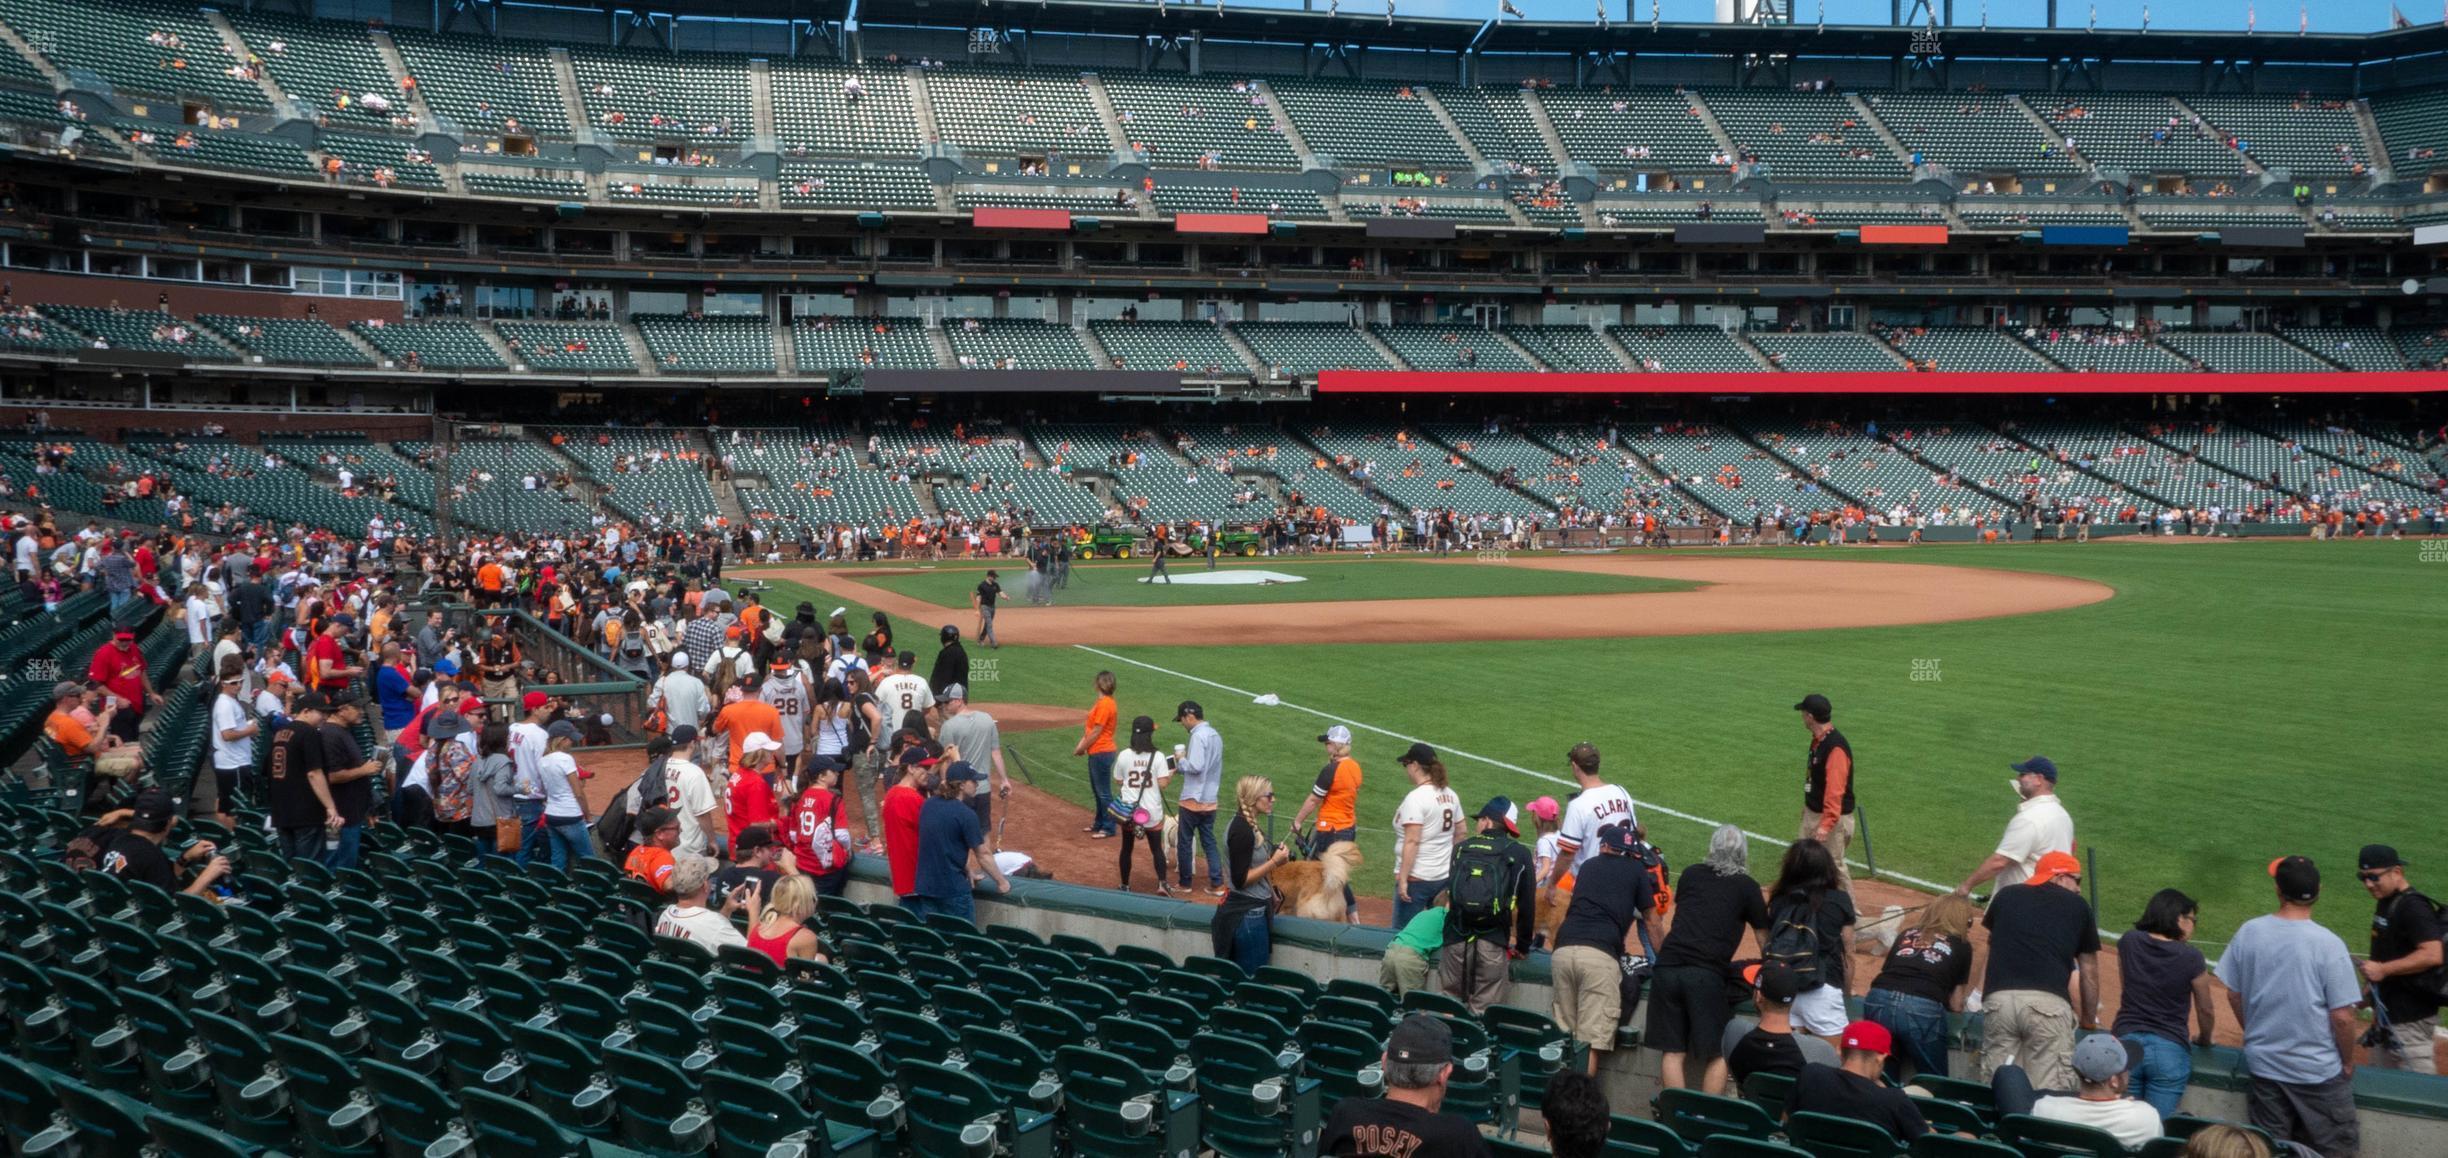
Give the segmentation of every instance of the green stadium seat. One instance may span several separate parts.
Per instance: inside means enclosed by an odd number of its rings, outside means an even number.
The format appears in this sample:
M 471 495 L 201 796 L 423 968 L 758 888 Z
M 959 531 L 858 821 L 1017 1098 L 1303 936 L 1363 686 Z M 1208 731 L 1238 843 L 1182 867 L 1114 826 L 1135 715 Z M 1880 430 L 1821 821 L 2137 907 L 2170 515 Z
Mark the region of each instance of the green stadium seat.
M 1108 1016 L 1097 1021 L 1094 1039 L 1103 1050 L 1128 1062 L 1140 1070 L 1147 1080 L 1170 1089 L 1191 1089 L 1195 1076 L 1185 1042 L 1158 1024 L 1121 1016 Z M 1044 1048 L 1043 1039 L 1033 1039 L 1032 1043 Z M 1066 1047 L 1056 1044 L 1057 1051 Z M 1092 1040 L 1084 1037 L 1074 1041 Z
M 1670 1088 L 1660 1091 L 1656 1101 L 1657 1119 L 1688 1142 L 1699 1143 L 1714 1135 L 1727 1134 L 1759 1139 L 1769 1139 L 1778 1133 L 1777 1122 L 1758 1106 L 1746 1101 L 1707 1094 L 1696 1090 Z
M 939 1064 L 916 1061 L 900 1067 L 912 1147 L 916 1152 L 932 1155 L 970 1155 L 978 1158 L 996 1154 L 1027 1158 L 1053 1154 L 1055 1119 L 1053 1115 L 1005 1103 L 977 1074 Z
M 1993 1127 L 1992 1115 L 1965 1103 L 1944 1098 L 1915 1096 L 1913 1100 L 1932 1129 L 1964 1133 L 1976 1136 L 1986 1135 Z M 1926 1085 L 1927 1075 L 1917 1075 L 1913 1080 L 1914 1085 Z
M 2013 1147 L 1998 1142 L 1972 1137 L 1963 1137 L 1933 1131 L 1916 1138 L 1909 1152 L 1915 1158 L 2021 1158 L 2021 1152 Z
M 1278 1154 L 1291 1152 L 1296 1143 L 1315 1137 L 1321 1122 L 1321 1082 L 1303 1076 L 1267 1047 L 1210 1032 L 1197 1035 L 1190 1044 L 1202 1112 L 1202 1143 L 1224 1154 Z
M 807 1077 L 807 1085 L 815 1110 L 829 1122 L 856 1124 L 875 1130 L 880 1136 L 880 1148 L 897 1154 L 907 1142 L 904 1096 L 896 1091 L 893 1079 L 877 1058 L 849 1045 L 804 1032 L 798 1035 L 799 1056 Z
M 1886 1130 L 1874 1124 L 1842 1117 L 1806 1111 L 1794 1113 L 1785 1119 L 1784 1132 L 1794 1146 L 1819 1158 L 1902 1158 L 1905 1151 Z
M 2113 1135 L 2095 1128 L 2038 1118 L 2023 1114 L 2009 1114 L 2000 1118 L 1996 1125 L 1996 1135 L 2001 1142 L 2013 1147 L 2026 1158 L 2121 1158 L 2127 1150 Z
M 1087 1158 L 1121 1158 L 1153 1152 L 1174 1155 L 1196 1152 L 1201 1143 L 1197 1095 L 1160 1084 L 1137 1064 L 1112 1052 L 1078 1044 L 1063 1046 L 1055 1055 L 1063 1090 L 1062 1120 L 1069 1133 L 1073 1152 Z
M 1631 1156 L 1635 1158 L 1688 1158 L 1696 1147 L 1667 1126 L 1659 1122 L 1624 1114 L 1613 1114 L 1610 1119 L 1607 1154 Z
M 1313 1019 L 1301 1022 L 1296 1031 L 1296 1040 L 1303 1053 L 1305 1072 L 1315 1075 L 1321 1082 L 1321 1096 L 1330 1105 L 1345 1098 L 1382 1096 L 1385 1085 L 1381 1066 L 1385 1041 L 1351 1025 Z
M 277 1147 L 291 1145 L 298 1129 L 279 1078 L 266 1076 L 276 1073 L 275 1059 L 268 1040 L 237 1020 L 210 1013 L 195 1013 L 192 1020 L 210 1059 L 205 1063 L 211 1074 L 220 1110 L 220 1128 L 252 1144 Z
M 989 1028 L 971 1027 L 959 1031 L 958 1044 L 966 1069 L 984 1081 L 998 1099 L 1014 1108 L 1048 1114 L 1055 1112 L 1062 1101 L 1062 1083 L 1054 1077 L 1053 1054 L 1039 1049 L 1015 1034 Z
M 240 1140 L 187 1117 L 157 1112 L 145 1116 L 143 1124 L 153 1143 L 162 1153 L 199 1158 L 249 1158 L 257 1151 Z
M 273 1034 L 269 1042 L 280 1071 L 293 1115 L 315 1154 L 371 1156 L 383 1152 L 375 1143 L 379 1125 L 370 1104 L 357 1098 L 362 1086 L 352 1066 L 338 1053 L 319 1042 L 289 1034 Z
M 592 1153 L 590 1145 L 558 1128 L 542 1111 L 510 1097 L 471 1087 L 457 1092 L 464 1116 L 453 1123 L 452 1135 L 428 1150 L 427 1154 L 454 1155 L 497 1154 L 535 1155 L 539 1158 L 581 1158 Z M 704 1142 L 698 1141 L 697 1148 L 703 1150 Z
M 1711 1135 L 1701 1143 L 1698 1149 L 1699 1158 L 1795 1158 L 1811 1153 L 1776 1141 L 1729 1134 Z

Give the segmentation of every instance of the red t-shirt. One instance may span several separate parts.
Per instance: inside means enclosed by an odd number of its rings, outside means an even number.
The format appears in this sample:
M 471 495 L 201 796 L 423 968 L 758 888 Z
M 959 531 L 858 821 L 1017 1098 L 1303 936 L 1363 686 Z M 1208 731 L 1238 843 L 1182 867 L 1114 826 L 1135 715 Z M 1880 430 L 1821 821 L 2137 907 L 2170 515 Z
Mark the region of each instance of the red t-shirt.
M 846 866 L 850 852 L 846 834 L 837 826 L 841 816 L 841 798 L 831 790 L 813 787 L 803 794 L 793 808 L 782 839 L 796 858 L 802 872 L 813 875 L 826 874 Z M 820 836 L 829 847 L 833 862 L 831 869 L 825 866 L 817 848 Z
M 106 643 L 95 653 L 87 674 L 89 680 L 102 684 L 107 690 L 139 708 L 146 704 L 146 665 L 141 650 L 131 647 L 123 652 L 115 641 Z
M 885 793 L 880 811 L 893 890 L 896 896 L 911 896 L 915 890 L 915 863 L 918 852 L 918 821 L 925 797 L 915 789 L 904 785 L 896 785 Z
M 307 652 L 319 677 L 315 685 L 318 690 L 344 689 L 350 680 L 344 676 L 335 678 L 325 674 L 348 666 L 347 653 L 336 637 L 319 634 L 307 648 Z
M 778 818 L 771 787 L 763 775 L 734 767 L 729 782 L 728 823 L 730 836 L 735 846 L 740 833 L 749 825 L 762 823 L 772 827 Z

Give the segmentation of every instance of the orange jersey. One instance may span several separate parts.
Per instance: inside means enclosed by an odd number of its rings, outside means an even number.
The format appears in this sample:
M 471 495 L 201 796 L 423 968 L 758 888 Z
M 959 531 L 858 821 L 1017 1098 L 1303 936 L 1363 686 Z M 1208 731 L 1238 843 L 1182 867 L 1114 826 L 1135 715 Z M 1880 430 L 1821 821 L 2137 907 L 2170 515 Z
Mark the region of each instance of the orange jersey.
M 781 719 L 777 710 L 771 705 L 755 699 L 744 699 L 723 707 L 712 722 L 713 730 L 724 733 L 728 739 L 731 766 L 737 767 L 741 761 L 743 741 L 748 734 L 758 732 L 778 741 L 781 737 Z
M 1102 695 L 1088 713 L 1084 726 L 1088 754 L 1110 753 L 1117 750 L 1115 736 L 1118 719 L 1118 709 L 1113 697 Z
M 1322 801 L 1317 811 L 1317 831 L 1336 831 L 1356 828 L 1356 802 L 1362 779 L 1362 772 L 1356 760 L 1346 756 L 1335 760 L 1323 768 L 1312 793 Z

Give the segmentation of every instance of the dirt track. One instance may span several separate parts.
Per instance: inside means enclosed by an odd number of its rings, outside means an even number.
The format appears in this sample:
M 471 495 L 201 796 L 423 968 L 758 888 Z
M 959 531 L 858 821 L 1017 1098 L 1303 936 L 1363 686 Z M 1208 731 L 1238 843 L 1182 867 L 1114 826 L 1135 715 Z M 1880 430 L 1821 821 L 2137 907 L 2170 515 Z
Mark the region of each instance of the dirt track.
M 2072 608 L 2104 600 L 2114 593 L 2105 585 L 2069 577 L 1939 565 L 1850 564 L 1841 560 L 1638 556 L 1528 557 L 1497 565 L 1455 561 L 1444 566 L 1501 565 L 1694 581 L 1706 586 L 1681 592 L 1278 603 L 1243 605 L 1033 607 L 1007 598 L 997 618 L 997 635 L 1007 644 L 1070 645 L 1305 644 L 1324 638 L 1360 643 L 1592 638 L 1887 626 L 1967 620 Z M 914 622 L 965 621 L 969 615 L 860 581 L 855 571 L 788 567 L 759 569 L 760 578 L 793 580 Z

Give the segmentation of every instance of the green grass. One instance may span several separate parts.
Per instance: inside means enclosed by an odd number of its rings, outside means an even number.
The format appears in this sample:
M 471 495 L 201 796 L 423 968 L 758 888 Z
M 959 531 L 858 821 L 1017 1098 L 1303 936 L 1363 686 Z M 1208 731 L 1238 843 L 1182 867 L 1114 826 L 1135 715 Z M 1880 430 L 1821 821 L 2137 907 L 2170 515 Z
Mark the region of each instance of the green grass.
M 1068 585 L 1058 593 L 1060 605 L 1155 606 L 1434 598 L 1635 593 L 1687 590 L 1700 584 L 1675 580 L 1543 570 L 1499 565 L 1460 565 L 1396 559 L 1358 561 L 1257 559 L 1220 562 L 1218 567 L 1260 569 L 1302 577 L 1302 582 L 1247 586 L 1145 583 L 1152 566 L 1146 561 L 1073 565 Z M 967 609 L 986 564 L 950 564 L 910 573 L 861 575 L 860 580 L 947 608 Z M 1024 598 L 1026 568 L 1006 565 L 999 568 L 1008 599 Z M 1184 577 L 1205 571 L 1202 559 L 1172 561 L 1169 569 Z
M 1828 694 L 1855 749 L 1870 835 L 1880 868 L 1951 884 L 1991 849 L 2012 809 L 2006 764 L 2040 752 L 2057 761 L 2080 844 L 2095 850 L 2103 925 L 2124 928 L 2155 889 L 2177 886 L 2202 902 L 2201 937 L 2215 942 L 2272 904 L 2264 865 L 2279 854 L 2311 854 L 2326 870 L 2321 921 L 2360 945 L 2369 905 L 2352 878 L 2352 854 L 2366 841 L 2395 843 L 2427 889 L 2448 888 L 2448 840 L 2437 820 L 2442 775 L 2436 690 L 2448 628 L 2448 563 L 2421 563 L 2417 543 L 2284 541 L 2020 546 L 1871 552 L 1763 551 L 1887 567 L 1929 562 L 2066 574 L 2112 585 L 2116 598 L 2068 611 L 1954 624 L 1813 632 L 1519 643 L 1117 648 L 1113 654 L 1428 741 L 1449 754 L 1456 785 L 1470 804 L 1498 791 L 1522 799 L 1561 789 L 1486 760 L 1556 775 L 1572 742 L 1599 744 L 1610 776 L 1640 799 L 1782 838 L 1797 823 L 1806 735 L 1790 706 L 1808 691 Z M 1226 738 L 1229 776 L 1271 775 L 1279 788 L 1304 786 L 1320 765 L 1319 718 L 1074 648 L 1001 649 L 978 699 L 1087 705 L 1095 671 L 1117 670 L 1123 713 L 1168 719 L 1179 699 L 1200 699 Z M 1407 742 L 1362 731 L 1364 892 L 1390 892 L 1390 816 L 1405 786 L 1393 758 Z M 1039 733 L 1011 739 L 1041 787 L 1084 804 L 1088 791 L 1068 733 Z M 1705 848 L 1705 828 L 1650 812 L 1651 833 L 1678 868 Z M 1782 849 L 1754 843 L 1754 875 L 1771 876 Z

